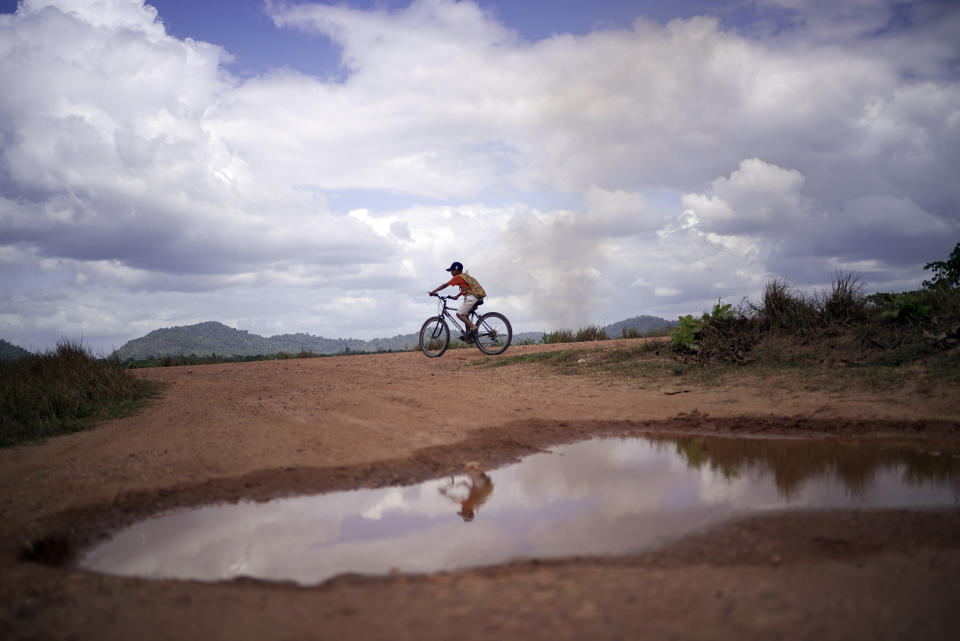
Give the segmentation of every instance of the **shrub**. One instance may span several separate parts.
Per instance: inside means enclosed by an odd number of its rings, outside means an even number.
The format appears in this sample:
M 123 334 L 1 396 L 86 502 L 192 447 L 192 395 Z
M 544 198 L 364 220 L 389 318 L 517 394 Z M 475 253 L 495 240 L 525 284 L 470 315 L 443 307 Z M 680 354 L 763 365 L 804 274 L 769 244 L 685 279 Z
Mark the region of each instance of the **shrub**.
M 603 328 L 596 326 L 587 326 L 579 329 L 576 334 L 574 340 L 577 342 L 595 341 L 608 340 L 608 336 Z
M 586 326 L 579 329 L 575 332 L 568 329 L 562 329 L 547 333 L 542 333 L 541 343 L 545 344 L 554 343 L 565 343 L 595 341 L 609 339 L 602 327 L 594 326 Z
M 729 320 L 735 317 L 731 304 L 723 304 L 722 299 L 718 299 L 710 315 L 704 314 L 702 320 L 705 322 L 717 322 Z
M 699 340 L 704 330 L 705 324 L 712 322 L 716 323 L 731 319 L 734 314 L 731 304 L 723 304 L 719 298 L 711 313 L 703 313 L 699 319 L 689 315 L 679 317 L 678 323 L 669 333 L 675 348 L 695 352 L 701 351 Z
M 141 401 L 154 394 L 158 388 L 154 383 L 133 377 L 119 360 L 115 353 L 108 359 L 94 359 L 77 343 L 60 341 L 54 351 L 0 364 L 0 446 L 9 446 L 17 443 L 84 429 L 98 419 L 128 413 Z
M 733 308 L 731 304 L 724 304 L 719 299 L 710 314 L 704 314 L 701 319 L 702 324 L 699 340 L 699 357 L 704 358 L 711 358 L 742 363 L 756 339 L 756 323 L 744 311 L 744 305 L 737 309 Z
M 760 306 L 750 305 L 749 309 L 759 329 L 798 335 L 805 334 L 820 323 L 820 314 L 817 304 L 800 293 L 790 291 L 786 282 L 778 278 L 765 283 Z
M 556 330 L 548 333 L 544 332 L 541 339 L 541 343 L 545 344 L 558 343 L 566 343 L 573 342 L 573 331 L 566 329 L 559 330 Z
M 832 289 L 824 298 L 822 306 L 822 314 L 825 323 L 829 325 L 848 325 L 856 323 L 861 323 L 867 318 L 867 305 L 859 275 L 837 273 L 834 279 Z
M 673 345 L 676 349 L 699 352 L 700 346 L 697 340 L 702 330 L 702 321 L 691 315 L 686 315 L 678 318 L 678 324 L 671 330 L 670 335 Z
M 791 291 L 784 280 L 776 279 L 766 283 L 760 304 L 743 303 L 736 310 L 718 300 L 710 314 L 682 316 L 669 334 L 678 355 L 693 354 L 698 361 L 721 360 L 744 362 L 748 351 L 761 346 L 767 356 L 781 359 L 785 346 L 791 359 L 797 351 L 815 353 L 818 362 L 902 364 L 954 349 L 960 342 L 960 242 L 948 260 L 928 263 L 925 268 L 934 270 L 935 279 L 924 282 L 924 289 L 914 292 L 865 296 L 859 275 L 837 272 L 830 290 L 807 295 Z M 788 333 L 803 339 L 791 345 L 778 339 L 768 340 L 769 333 Z
M 933 318 L 936 324 L 947 326 L 952 326 L 960 322 L 960 288 L 952 288 L 942 281 L 938 286 L 930 290 L 919 292 L 921 302 L 928 304 L 934 309 Z
M 954 289 L 960 288 L 960 241 L 954 248 L 946 261 L 935 261 L 928 263 L 924 266 L 924 270 L 931 270 L 934 276 L 929 280 L 923 281 L 922 286 L 927 289 L 935 289 L 942 284 Z
M 885 322 L 900 323 L 922 323 L 931 320 L 933 313 L 933 306 L 924 303 L 916 292 L 904 292 L 902 293 L 877 293 L 867 297 L 867 302 L 874 304 L 879 308 L 881 320 Z
M 760 310 L 768 326 L 772 328 L 779 328 L 791 324 L 789 321 L 796 306 L 797 299 L 788 289 L 788 284 L 782 279 L 778 278 L 766 283 L 762 295 L 762 306 Z

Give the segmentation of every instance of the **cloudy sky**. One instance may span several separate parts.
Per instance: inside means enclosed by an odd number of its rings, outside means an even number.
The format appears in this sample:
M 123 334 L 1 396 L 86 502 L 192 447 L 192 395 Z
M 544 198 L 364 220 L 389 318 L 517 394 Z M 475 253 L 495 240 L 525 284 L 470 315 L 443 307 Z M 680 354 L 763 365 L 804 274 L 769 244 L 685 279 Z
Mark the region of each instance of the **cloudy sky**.
M 154 329 L 213 320 L 264 335 L 301 331 L 329 337 L 371 338 L 414 332 L 435 307 L 425 293 L 445 280 L 450 261 L 459 260 L 487 288 L 490 306 L 508 314 L 518 332 L 604 324 L 643 313 L 673 318 L 756 295 L 776 276 L 803 291 L 827 287 L 837 271 L 859 273 L 868 292 L 914 289 L 925 276 L 923 263 L 945 259 L 960 237 L 960 5 L 949 0 L 906 3 L 890 0 L 611 0 L 538 2 L 522 0 L 359 0 L 338 3 L 243 0 L 0 0 L 0 337 L 32 350 L 48 349 L 63 335 L 104 353 Z

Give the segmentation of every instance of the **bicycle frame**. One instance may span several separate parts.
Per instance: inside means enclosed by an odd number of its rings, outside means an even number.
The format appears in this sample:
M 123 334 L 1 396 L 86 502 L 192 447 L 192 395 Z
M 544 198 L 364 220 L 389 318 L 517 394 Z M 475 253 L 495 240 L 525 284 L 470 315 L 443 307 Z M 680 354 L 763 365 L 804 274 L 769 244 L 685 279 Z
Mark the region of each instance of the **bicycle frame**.
M 457 299 L 452 296 L 444 296 L 438 295 L 437 298 L 440 299 L 438 313 L 437 315 L 442 317 L 462 334 L 466 334 L 466 327 L 459 322 L 459 320 L 454 313 L 456 309 L 447 305 L 447 301 Z M 481 303 L 475 304 L 469 315 L 469 316 L 474 325 L 481 315 L 476 312 Z

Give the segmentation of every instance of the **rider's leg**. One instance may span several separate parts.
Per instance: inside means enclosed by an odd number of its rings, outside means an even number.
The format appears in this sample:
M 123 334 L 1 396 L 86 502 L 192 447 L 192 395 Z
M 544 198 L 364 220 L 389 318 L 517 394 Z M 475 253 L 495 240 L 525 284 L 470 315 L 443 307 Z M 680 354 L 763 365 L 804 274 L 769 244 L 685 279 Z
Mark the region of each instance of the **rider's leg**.
M 471 321 L 469 317 L 470 312 L 472 311 L 477 302 L 477 298 L 471 295 L 465 295 L 463 301 L 459 307 L 456 315 L 465 325 L 468 331 L 476 331 L 476 326 Z
M 457 313 L 456 316 L 462 321 L 463 321 L 468 331 L 476 330 L 476 327 L 470 320 L 468 316 L 463 314 Z

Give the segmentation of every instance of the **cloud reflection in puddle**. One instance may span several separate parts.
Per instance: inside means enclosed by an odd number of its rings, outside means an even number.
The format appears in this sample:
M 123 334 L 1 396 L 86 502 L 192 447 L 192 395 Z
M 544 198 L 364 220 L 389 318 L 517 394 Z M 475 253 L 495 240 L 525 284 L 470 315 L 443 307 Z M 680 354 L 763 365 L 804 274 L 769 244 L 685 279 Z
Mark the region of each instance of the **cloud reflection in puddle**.
M 382 574 L 392 571 L 429 572 L 500 563 L 511 559 L 630 553 L 741 513 L 775 509 L 935 507 L 960 504 L 960 460 L 953 456 L 822 441 L 753 440 L 698 437 L 635 437 L 599 439 L 556 447 L 506 467 L 400 487 L 358 490 L 253 503 L 223 504 L 157 516 L 133 525 L 88 552 L 81 562 L 83 568 L 112 574 L 214 581 L 244 576 L 316 584 L 341 573 Z

